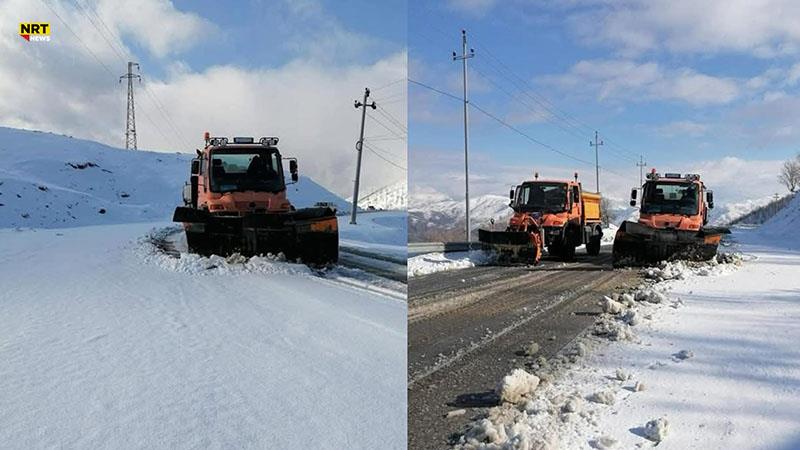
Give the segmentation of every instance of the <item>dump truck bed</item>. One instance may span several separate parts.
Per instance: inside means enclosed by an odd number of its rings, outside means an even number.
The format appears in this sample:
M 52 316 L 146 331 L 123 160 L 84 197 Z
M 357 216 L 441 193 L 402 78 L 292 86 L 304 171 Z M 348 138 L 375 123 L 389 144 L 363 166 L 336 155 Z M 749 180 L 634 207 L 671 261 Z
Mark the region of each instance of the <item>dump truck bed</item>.
M 601 195 L 597 193 L 582 191 L 581 195 L 584 207 L 585 222 L 599 222 L 601 219 L 601 210 L 600 206 L 601 200 Z

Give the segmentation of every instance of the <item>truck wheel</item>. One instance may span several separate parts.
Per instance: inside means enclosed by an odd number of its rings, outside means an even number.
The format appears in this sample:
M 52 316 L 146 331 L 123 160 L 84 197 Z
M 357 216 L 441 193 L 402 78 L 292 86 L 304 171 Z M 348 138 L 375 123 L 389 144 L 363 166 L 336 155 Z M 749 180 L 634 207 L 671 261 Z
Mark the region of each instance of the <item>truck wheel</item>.
M 592 236 L 589 240 L 586 245 L 586 250 L 588 255 L 592 256 L 596 256 L 600 254 L 601 244 L 601 236 Z
M 205 233 L 196 232 L 188 231 L 187 229 L 186 233 L 187 243 L 189 252 L 206 256 L 210 253 L 208 246 L 208 240 Z
M 309 236 L 301 240 L 301 258 L 304 263 L 316 265 L 334 264 L 338 262 L 339 249 L 338 234 L 323 234 L 325 235 Z
M 575 246 L 566 242 L 561 248 L 561 258 L 565 261 L 570 261 L 574 260 L 575 256 Z

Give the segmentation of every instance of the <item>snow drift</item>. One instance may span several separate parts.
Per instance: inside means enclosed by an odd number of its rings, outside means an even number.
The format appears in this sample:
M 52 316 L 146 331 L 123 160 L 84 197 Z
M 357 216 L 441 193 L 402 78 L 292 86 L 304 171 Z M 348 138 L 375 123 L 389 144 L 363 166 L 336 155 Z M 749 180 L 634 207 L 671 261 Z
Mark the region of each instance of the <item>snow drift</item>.
M 170 220 L 175 206 L 181 204 L 182 187 L 188 178 L 190 154 L 162 153 L 147 151 L 129 151 L 90 141 L 57 134 L 0 127 L 0 228 L 22 227 L 43 228 L 59 228 L 105 224 L 112 224 Z M 345 201 L 307 177 L 301 177 L 299 183 L 287 187 L 290 200 L 297 207 L 311 206 L 318 201 L 332 202 L 342 210 L 348 209 Z

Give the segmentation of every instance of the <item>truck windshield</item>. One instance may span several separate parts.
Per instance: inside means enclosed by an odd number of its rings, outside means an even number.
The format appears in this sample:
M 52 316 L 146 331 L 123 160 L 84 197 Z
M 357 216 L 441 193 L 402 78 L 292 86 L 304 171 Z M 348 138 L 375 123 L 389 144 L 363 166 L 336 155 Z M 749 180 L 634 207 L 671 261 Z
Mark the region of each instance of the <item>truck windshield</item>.
M 563 183 L 527 183 L 520 186 L 516 200 L 516 206 L 519 210 L 537 212 L 558 212 L 566 210 L 567 196 L 567 186 Z
M 698 186 L 694 183 L 675 183 L 657 182 L 653 181 L 645 184 L 641 210 L 642 213 L 653 214 L 670 214 L 691 215 L 698 213 Z
M 277 192 L 285 189 L 280 155 L 275 150 L 259 149 L 226 149 L 213 151 L 211 155 L 211 170 L 210 174 L 211 188 L 212 192 L 257 191 Z

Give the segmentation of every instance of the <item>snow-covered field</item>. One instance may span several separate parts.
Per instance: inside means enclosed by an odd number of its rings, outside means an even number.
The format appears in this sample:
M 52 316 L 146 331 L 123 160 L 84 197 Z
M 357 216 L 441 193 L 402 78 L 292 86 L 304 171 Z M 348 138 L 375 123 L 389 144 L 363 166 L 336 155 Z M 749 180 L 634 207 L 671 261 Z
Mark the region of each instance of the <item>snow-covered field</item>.
M 175 207 L 182 203 L 181 194 L 184 183 L 188 180 L 190 155 L 124 150 L 107 146 L 96 142 L 49 133 L 0 127 L 0 228 L 13 227 L 32 228 L 60 228 L 90 225 L 162 221 L 170 220 Z M 307 177 L 301 176 L 299 183 L 287 186 L 287 195 L 296 207 L 305 207 L 321 201 L 335 203 L 342 212 L 350 209 L 345 201 Z
M 304 266 L 261 259 L 246 264 L 197 258 L 180 261 L 159 253 L 143 239 L 151 227 L 148 223 L 30 231 L 0 230 L 0 362 L 0 441 L 5 448 L 403 448 L 406 430 L 406 302 L 318 277 Z
M 345 267 L 317 270 L 269 257 L 231 258 L 169 255 L 153 244 L 152 235 L 163 236 L 176 227 L 169 221 L 189 169 L 189 155 L 120 150 L 82 139 L 0 127 L 0 313 L 0 448 L 404 448 L 406 429 L 406 303 L 397 283 Z M 358 227 L 342 226 L 341 236 L 350 245 L 405 254 L 406 222 L 393 213 L 368 214 Z M 304 176 L 287 190 L 292 202 L 301 207 L 328 200 L 346 206 L 343 200 Z
M 530 374 L 517 372 L 498 385 L 498 394 L 513 393 L 515 400 L 492 409 L 486 418 L 475 422 L 462 440 L 462 448 L 648 448 L 655 445 L 667 449 L 800 449 L 800 402 L 800 330 L 800 282 L 796 276 L 800 267 L 800 245 L 791 237 L 800 218 L 800 200 L 796 200 L 759 230 L 735 230 L 736 250 L 743 252 L 742 261 L 689 267 L 678 262 L 645 273 L 651 281 L 634 295 L 602 300 L 604 312 L 594 329 L 552 361 L 532 360 L 525 368 Z
M 360 212 L 357 216 L 357 225 L 350 225 L 350 215 L 339 216 L 340 246 L 364 251 L 370 253 L 404 259 L 407 257 L 407 214 L 403 211 L 372 211 L 368 212 Z

